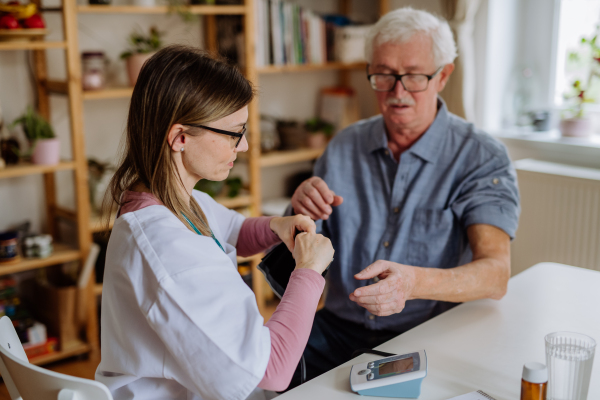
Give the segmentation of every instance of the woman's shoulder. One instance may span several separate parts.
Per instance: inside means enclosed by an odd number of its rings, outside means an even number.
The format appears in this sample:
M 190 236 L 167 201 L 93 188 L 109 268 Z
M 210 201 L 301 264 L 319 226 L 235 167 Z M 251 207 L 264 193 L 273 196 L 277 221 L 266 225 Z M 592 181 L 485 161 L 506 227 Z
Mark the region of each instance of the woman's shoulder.
M 150 263 L 157 276 L 173 275 L 188 269 L 201 268 L 207 266 L 228 265 L 232 263 L 210 237 L 198 235 L 190 230 L 169 210 L 163 206 L 152 206 L 121 216 L 114 226 L 111 238 L 128 245 L 122 249 L 124 253 L 135 251 L 143 253 L 145 259 Z

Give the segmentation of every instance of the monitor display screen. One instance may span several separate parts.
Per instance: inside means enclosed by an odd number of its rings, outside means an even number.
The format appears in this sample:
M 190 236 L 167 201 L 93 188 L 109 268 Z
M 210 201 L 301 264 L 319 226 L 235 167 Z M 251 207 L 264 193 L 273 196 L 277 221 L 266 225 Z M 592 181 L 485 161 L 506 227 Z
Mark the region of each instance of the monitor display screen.
M 379 376 L 381 377 L 389 375 L 394 375 L 401 374 L 413 371 L 414 367 L 414 361 L 413 357 L 397 360 L 385 363 L 379 365 Z

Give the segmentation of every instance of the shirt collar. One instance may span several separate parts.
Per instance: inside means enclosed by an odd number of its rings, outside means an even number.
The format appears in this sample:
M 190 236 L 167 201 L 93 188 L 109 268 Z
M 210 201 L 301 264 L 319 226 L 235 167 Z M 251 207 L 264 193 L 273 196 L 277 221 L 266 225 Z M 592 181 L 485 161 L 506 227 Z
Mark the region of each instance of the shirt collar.
M 438 96 L 438 110 L 434 121 L 427 130 L 407 151 L 428 162 L 434 163 L 439 158 L 439 154 L 442 150 L 443 142 L 448 126 L 448 111 L 445 102 Z M 385 131 L 385 124 L 382 117 L 377 123 L 373 125 L 368 146 L 369 153 L 381 149 L 388 149 L 388 140 Z

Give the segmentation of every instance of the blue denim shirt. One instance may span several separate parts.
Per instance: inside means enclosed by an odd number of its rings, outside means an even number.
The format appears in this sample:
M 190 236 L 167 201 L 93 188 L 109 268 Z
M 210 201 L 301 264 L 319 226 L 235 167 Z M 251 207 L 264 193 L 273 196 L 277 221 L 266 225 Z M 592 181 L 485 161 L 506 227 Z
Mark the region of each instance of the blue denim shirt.
M 329 287 L 325 308 L 344 319 L 363 324 L 370 329 L 384 329 L 403 332 L 426 321 L 444 309 L 445 303 L 431 300 L 409 300 L 403 312 L 385 317 L 375 316 L 348 299 L 349 294 L 359 287 L 372 284 L 373 280 L 357 281 L 352 276 L 379 259 L 410 265 L 429 268 L 452 268 L 471 262 L 472 256 L 467 235 L 467 227 L 473 224 L 488 224 L 498 227 L 514 238 L 520 211 L 516 174 L 505 148 L 501 143 L 464 120 L 448 112 L 446 105 L 439 99 L 436 120 L 413 146 L 401 154 L 399 164 L 395 161 L 389 149 L 382 116 L 377 116 L 352 125 L 336 135 L 315 165 L 314 174 L 322 178 L 334 192 L 344 198 L 344 203 L 334 209 L 328 220 L 322 221 L 321 232 L 330 238 L 336 251 L 334 261 L 329 271 Z

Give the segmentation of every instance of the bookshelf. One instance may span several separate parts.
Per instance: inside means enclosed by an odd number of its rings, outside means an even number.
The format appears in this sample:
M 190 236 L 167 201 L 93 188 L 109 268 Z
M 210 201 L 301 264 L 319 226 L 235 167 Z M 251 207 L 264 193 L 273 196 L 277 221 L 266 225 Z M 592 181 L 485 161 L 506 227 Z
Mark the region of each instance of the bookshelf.
M 41 183 L 44 187 L 47 232 L 54 237 L 53 253 L 45 258 L 29 258 L 23 257 L 10 263 L 0 264 L 0 276 L 36 270 L 71 262 L 77 262 L 81 267 L 87 256 L 91 242 L 88 220 L 89 212 L 89 202 L 87 184 L 87 164 L 84 148 L 83 138 L 80 134 L 82 126 L 80 99 L 81 95 L 78 41 L 75 13 L 75 0 L 64 0 L 62 7 L 52 11 L 60 12 L 63 40 L 59 41 L 0 42 L 0 51 L 24 51 L 31 52 L 34 87 L 37 101 L 35 107 L 40 115 L 50 121 L 50 91 L 47 84 L 48 70 L 46 50 L 63 50 L 66 74 L 69 78 L 62 88 L 67 96 L 70 140 L 71 160 L 64 160 L 55 165 L 38 165 L 22 163 L 0 170 L 0 179 L 18 179 L 33 175 L 42 175 Z M 34 359 L 34 363 L 41 365 L 84 353 L 99 354 L 96 305 L 88 300 L 82 307 L 86 310 L 85 321 L 85 334 L 79 341 L 51 354 Z M 70 171 L 72 175 L 75 209 L 72 214 L 76 233 L 73 243 L 61 243 L 59 239 L 58 218 L 57 188 L 55 173 L 59 171 Z M 85 288 L 86 294 L 85 299 L 91 299 L 93 284 L 91 279 Z M 40 0 L 33 0 L 35 4 L 40 7 Z
M 30 42 L 0 42 L 0 51 L 21 50 L 34 50 L 57 49 L 66 49 L 68 45 L 66 42 L 57 42 L 35 41 Z
M 324 149 L 312 149 L 304 148 L 287 151 L 274 151 L 262 154 L 261 147 L 259 120 L 261 113 L 259 103 L 268 101 L 268 99 L 254 99 L 249 111 L 250 150 L 239 159 L 247 161 L 251 183 L 252 206 L 258 216 L 260 212 L 262 203 L 262 176 L 265 169 L 314 160 L 321 156 Z M 247 41 L 246 53 L 251 55 L 247 61 L 247 77 L 253 82 L 256 87 L 261 87 L 261 79 L 266 79 L 270 76 L 282 74 L 292 74 L 309 72 L 314 73 L 325 71 L 338 71 L 338 79 L 340 83 L 346 84 L 350 81 L 349 72 L 356 70 L 365 70 L 367 64 L 363 62 L 353 63 L 329 62 L 314 64 L 257 65 L 254 38 L 255 33 L 246 26 L 246 37 L 251 39 Z M 352 0 L 336 0 L 339 12 L 345 15 L 350 15 Z M 390 0 L 378 0 L 372 2 L 374 6 L 378 6 L 380 17 L 390 10 Z M 211 43 L 210 35 L 206 34 L 208 50 L 216 50 L 216 43 Z M 259 308 L 264 307 L 264 298 L 257 293 Z M 257 0 L 246 0 L 246 4 L 255 2 Z M 258 278 L 257 274 L 253 274 L 253 279 Z M 257 17 L 249 19 L 253 23 Z M 292 4 L 293 0 L 289 0 Z
M 10 165 L 5 168 L 0 170 L 0 179 L 11 178 L 30 175 L 41 174 L 45 174 L 63 170 L 74 170 L 76 165 L 74 162 L 67 161 L 63 161 L 56 165 L 37 165 L 26 163 L 21 163 L 14 165 Z

